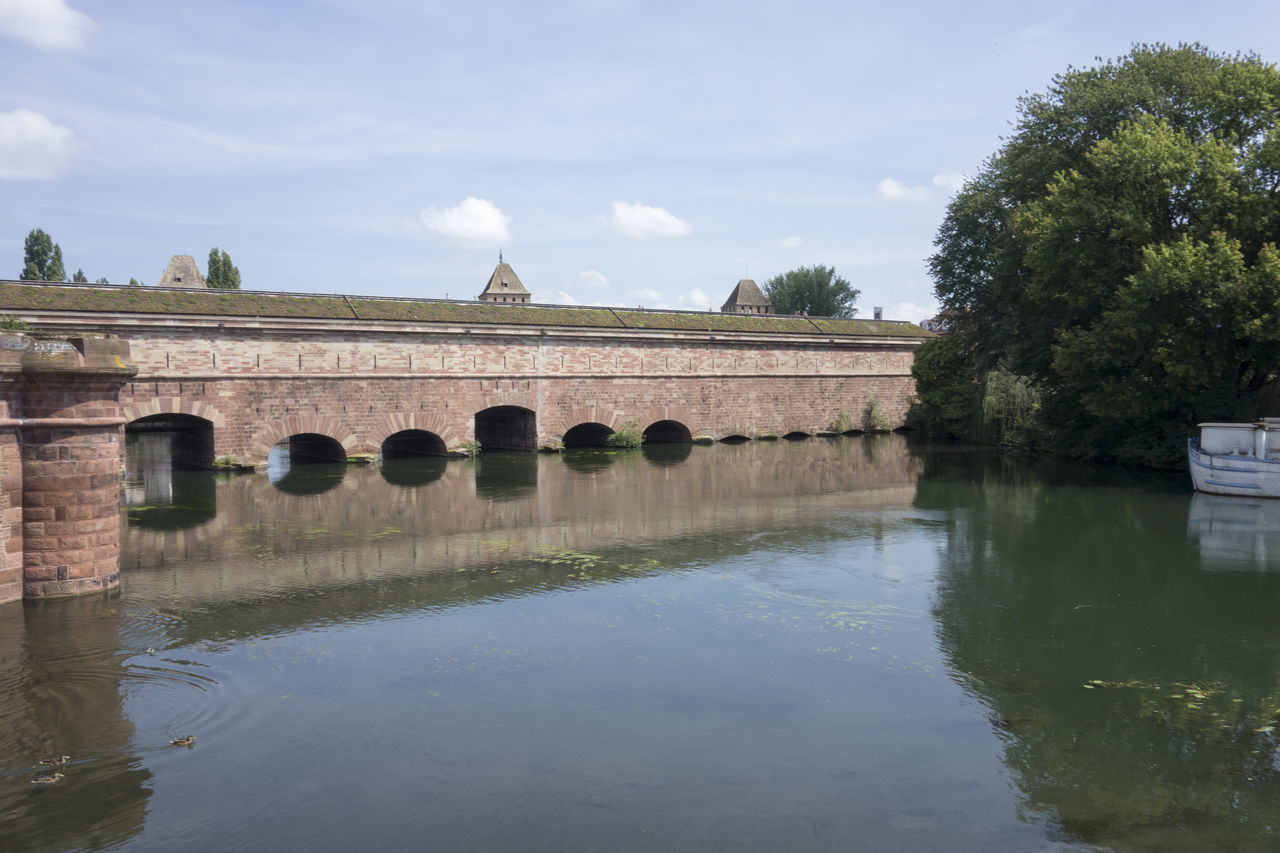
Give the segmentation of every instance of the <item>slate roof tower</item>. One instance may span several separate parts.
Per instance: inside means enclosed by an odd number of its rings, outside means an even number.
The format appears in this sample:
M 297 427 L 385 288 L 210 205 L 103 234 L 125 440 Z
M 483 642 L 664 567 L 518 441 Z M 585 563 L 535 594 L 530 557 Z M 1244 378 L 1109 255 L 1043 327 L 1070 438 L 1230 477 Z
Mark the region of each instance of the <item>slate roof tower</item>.
M 482 301 L 506 303 L 526 303 L 530 301 L 531 294 L 524 286 L 514 271 L 510 264 L 503 262 L 500 253 L 500 260 L 489 280 L 484 290 L 477 298 Z
M 773 311 L 771 303 L 753 279 L 742 279 L 738 283 L 720 310 L 724 313 L 755 314 L 771 314 Z

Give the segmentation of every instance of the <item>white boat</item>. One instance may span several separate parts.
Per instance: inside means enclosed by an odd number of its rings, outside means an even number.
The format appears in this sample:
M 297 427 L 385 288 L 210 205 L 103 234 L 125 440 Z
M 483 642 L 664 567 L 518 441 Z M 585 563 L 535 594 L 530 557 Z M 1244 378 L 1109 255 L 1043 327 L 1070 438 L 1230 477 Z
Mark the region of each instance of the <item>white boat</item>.
M 1269 418 L 1253 423 L 1199 423 L 1200 437 L 1188 439 L 1189 466 L 1196 491 L 1214 494 L 1280 498 L 1280 418 Z

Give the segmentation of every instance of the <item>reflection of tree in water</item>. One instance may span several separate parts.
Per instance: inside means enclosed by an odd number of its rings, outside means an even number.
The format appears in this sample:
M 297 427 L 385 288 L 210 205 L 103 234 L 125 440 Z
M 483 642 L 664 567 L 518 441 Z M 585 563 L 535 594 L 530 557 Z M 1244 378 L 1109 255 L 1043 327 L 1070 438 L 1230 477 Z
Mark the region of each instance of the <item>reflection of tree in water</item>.
M 1280 575 L 1205 573 L 1185 536 L 1187 494 L 1168 490 L 1163 479 L 1112 471 L 1099 478 L 1074 465 L 1074 483 L 1060 485 L 1061 468 L 977 457 L 958 451 L 929 462 L 919 484 L 917 506 L 947 511 L 948 542 L 941 558 L 935 614 L 940 643 L 960 682 L 989 708 L 1009 767 L 1030 808 L 1081 840 L 1122 849 L 1258 849 L 1265 846 L 1280 816 L 1280 789 L 1274 721 L 1280 712 L 1280 625 L 1274 618 Z M 1128 488 L 1107 487 L 1126 476 Z

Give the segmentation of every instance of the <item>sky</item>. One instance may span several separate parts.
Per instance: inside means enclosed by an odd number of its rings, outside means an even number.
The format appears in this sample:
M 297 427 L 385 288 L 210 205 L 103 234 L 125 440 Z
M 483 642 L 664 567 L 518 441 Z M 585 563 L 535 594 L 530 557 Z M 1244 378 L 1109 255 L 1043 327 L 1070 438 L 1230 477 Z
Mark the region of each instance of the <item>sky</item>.
M 1221 53 L 1249 52 L 1280 62 L 1280 6 L 1275 0 L 925 3 L 570 0 L 563 2 L 324 0 L 180 3 L 137 0 L 0 0 L 0 278 L 18 278 L 27 232 L 41 227 L 61 246 L 68 273 L 155 284 L 172 254 L 192 254 L 203 271 L 212 246 L 227 251 L 249 290 L 471 300 L 480 293 L 502 254 L 538 302 L 717 311 L 741 277 L 761 282 L 799 266 L 827 265 L 859 290 L 858 316 L 919 321 L 936 313 L 927 261 L 949 198 L 1010 133 L 1020 94 L 1045 91 L 1055 74 L 1125 54 L 1134 44 L 1196 42 Z

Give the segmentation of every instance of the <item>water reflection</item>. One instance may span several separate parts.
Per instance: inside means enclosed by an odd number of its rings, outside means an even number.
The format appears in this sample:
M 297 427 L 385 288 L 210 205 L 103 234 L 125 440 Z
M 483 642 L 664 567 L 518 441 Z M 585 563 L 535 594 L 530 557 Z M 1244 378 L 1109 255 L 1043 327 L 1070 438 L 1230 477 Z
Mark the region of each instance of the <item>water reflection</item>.
M 1054 821 L 1073 837 L 1114 850 L 1260 849 L 1269 846 L 1280 815 L 1280 778 L 1274 726 L 1280 713 L 1280 625 L 1273 614 L 1280 574 L 1228 575 L 1220 572 L 1222 520 L 1250 514 L 1247 506 L 1215 505 L 1208 535 L 1187 537 L 1185 485 L 1173 491 L 1163 479 L 1132 472 L 1077 470 L 1069 476 L 1059 462 L 1039 465 L 960 452 L 931 459 L 918 496 L 920 505 L 938 509 L 945 527 L 935 611 L 939 640 L 959 682 L 983 703 L 1029 813 Z M 1274 568 L 1265 558 L 1253 568 Z
M 1280 571 L 1280 500 L 1225 496 L 1196 493 L 1191 500 L 1187 524 L 1187 536 L 1198 548 L 1203 568 L 1210 571 Z

